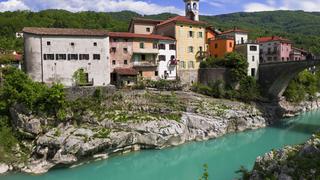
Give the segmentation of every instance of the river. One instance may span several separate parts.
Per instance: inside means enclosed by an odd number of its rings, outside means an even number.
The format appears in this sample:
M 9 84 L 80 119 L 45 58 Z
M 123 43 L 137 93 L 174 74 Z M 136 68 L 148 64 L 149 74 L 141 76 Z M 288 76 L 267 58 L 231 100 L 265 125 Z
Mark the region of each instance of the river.
M 203 172 L 202 165 L 206 163 L 209 167 L 209 179 L 228 180 L 233 179 L 240 176 L 235 173 L 242 165 L 249 169 L 253 167 L 256 157 L 265 153 L 273 149 L 277 149 L 287 145 L 298 144 L 305 141 L 315 132 L 320 129 L 320 111 L 316 111 L 303 114 L 294 118 L 284 120 L 274 126 L 263 129 L 228 135 L 217 139 L 204 142 L 196 142 L 190 143 L 177 147 L 160 150 L 150 150 L 125 154 L 120 156 L 111 157 L 107 160 L 94 162 L 89 164 L 70 169 L 59 169 L 53 170 L 46 174 L 41 176 L 34 176 L 22 174 L 11 174 L 0 177 L 1 180 L 197 180 Z

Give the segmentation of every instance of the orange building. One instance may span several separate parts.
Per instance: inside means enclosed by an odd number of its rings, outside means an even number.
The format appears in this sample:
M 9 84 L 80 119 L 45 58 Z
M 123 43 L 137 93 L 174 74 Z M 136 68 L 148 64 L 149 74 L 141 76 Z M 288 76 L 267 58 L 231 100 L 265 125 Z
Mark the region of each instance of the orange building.
M 222 36 L 218 37 L 214 38 L 216 39 L 211 39 L 209 42 L 209 55 L 213 57 L 219 58 L 223 58 L 225 55 L 226 54 L 234 51 L 235 47 L 235 42 L 233 37 L 225 36 Z

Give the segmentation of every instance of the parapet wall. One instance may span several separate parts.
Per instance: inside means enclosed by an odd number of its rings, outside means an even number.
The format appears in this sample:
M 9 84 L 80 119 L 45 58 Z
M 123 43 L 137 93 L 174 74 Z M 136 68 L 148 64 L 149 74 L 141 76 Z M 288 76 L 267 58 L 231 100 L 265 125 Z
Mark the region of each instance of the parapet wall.
M 226 68 L 207 68 L 205 69 L 199 69 L 199 83 L 206 85 L 207 85 L 212 82 L 214 82 L 218 80 L 221 80 L 228 84 L 229 83 L 231 83 L 231 80 L 230 69 Z
M 110 86 L 96 87 L 75 87 L 65 88 L 65 90 L 66 96 L 68 100 L 75 100 L 82 97 L 87 97 L 92 96 L 97 89 L 101 89 L 102 93 L 106 95 L 111 94 L 113 94 L 116 90 L 115 86 L 109 85 Z

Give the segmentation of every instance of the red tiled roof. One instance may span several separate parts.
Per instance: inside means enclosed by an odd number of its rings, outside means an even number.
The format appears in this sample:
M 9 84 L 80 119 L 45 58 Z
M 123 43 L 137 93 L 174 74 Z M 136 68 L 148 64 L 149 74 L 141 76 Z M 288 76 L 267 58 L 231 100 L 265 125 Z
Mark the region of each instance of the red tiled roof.
M 138 73 L 135 69 L 131 68 L 116 68 L 115 67 L 114 72 L 120 75 L 130 75 L 135 76 L 133 75 L 138 75 Z
M 170 37 L 158 35 L 152 34 L 139 34 L 127 32 L 109 32 L 109 36 L 111 37 L 126 38 L 137 38 L 148 39 L 165 40 L 175 40 L 175 39 Z
M 201 21 L 195 21 L 188 18 L 184 16 L 178 16 L 171 18 L 167 20 L 163 21 L 159 24 L 156 26 L 161 26 L 172 22 L 176 23 L 176 22 L 188 24 L 195 25 L 205 25 L 208 23 Z
M 30 27 L 25 27 L 24 29 L 23 27 L 23 32 L 26 33 L 40 35 L 51 35 L 56 36 L 60 35 L 77 36 L 106 36 L 108 35 L 108 31 L 104 30 L 90 29 L 81 29 L 63 28 L 48 28 Z
M 223 34 L 234 33 L 232 32 L 239 33 L 247 33 L 250 31 L 239 29 L 230 29 L 232 30 L 227 30 L 221 33 Z
M 290 42 L 290 40 L 277 36 L 272 36 L 268 37 L 263 37 L 257 38 L 257 41 L 260 43 L 272 41 L 281 41 Z

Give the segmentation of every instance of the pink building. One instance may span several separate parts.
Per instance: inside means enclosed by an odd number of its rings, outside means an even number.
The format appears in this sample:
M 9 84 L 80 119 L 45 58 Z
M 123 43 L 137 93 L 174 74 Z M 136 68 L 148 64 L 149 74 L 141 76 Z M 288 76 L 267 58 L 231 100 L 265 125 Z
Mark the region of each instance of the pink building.
M 272 37 L 262 37 L 257 39 L 257 40 L 260 45 L 260 62 L 264 62 L 262 63 L 269 62 L 285 61 L 289 61 L 291 60 L 290 55 L 292 51 L 292 44 L 290 40 L 280 37 L 274 36 L 270 36 Z
M 296 48 L 294 47 L 293 46 L 292 51 L 290 55 L 290 59 L 293 61 L 295 61 L 306 60 L 308 53 L 308 52 L 302 49 Z

